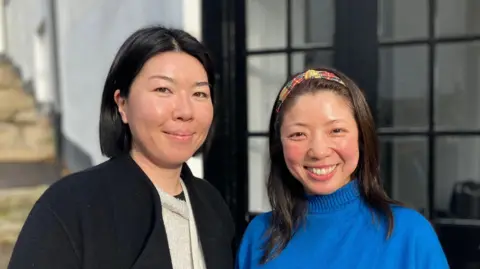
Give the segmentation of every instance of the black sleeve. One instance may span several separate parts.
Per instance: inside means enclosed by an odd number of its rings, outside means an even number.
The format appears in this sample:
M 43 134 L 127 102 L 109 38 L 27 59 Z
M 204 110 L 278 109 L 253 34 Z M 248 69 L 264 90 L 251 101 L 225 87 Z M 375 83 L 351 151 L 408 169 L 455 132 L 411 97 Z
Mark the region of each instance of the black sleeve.
M 30 268 L 43 269 L 79 269 L 81 266 L 79 257 L 65 227 L 55 213 L 47 205 L 37 202 L 30 213 L 19 235 L 9 264 L 8 269 L 26 269 Z

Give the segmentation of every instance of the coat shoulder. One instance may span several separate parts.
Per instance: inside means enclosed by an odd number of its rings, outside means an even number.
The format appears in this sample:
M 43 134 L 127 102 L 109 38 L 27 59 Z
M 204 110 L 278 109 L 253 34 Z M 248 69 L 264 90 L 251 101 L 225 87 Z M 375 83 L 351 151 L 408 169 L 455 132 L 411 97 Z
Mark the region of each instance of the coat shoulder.
M 108 181 L 109 173 L 114 167 L 108 162 L 103 163 L 81 171 L 70 174 L 61 178 L 48 187 L 44 194 L 40 197 L 40 201 L 48 203 L 51 206 L 59 203 L 63 204 L 67 203 L 69 205 L 81 203 L 101 191 L 102 186 Z

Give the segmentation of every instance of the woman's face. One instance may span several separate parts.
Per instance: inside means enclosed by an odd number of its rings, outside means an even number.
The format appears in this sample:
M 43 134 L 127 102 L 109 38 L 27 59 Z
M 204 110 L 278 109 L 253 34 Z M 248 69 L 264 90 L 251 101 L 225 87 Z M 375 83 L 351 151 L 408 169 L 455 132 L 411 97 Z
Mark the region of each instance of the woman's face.
M 358 130 L 351 107 L 346 99 L 329 90 L 320 90 L 313 93 L 308 93 L 297 97 L 293 104 L 285 113 L 280 132 L 285 162 L 292 175 L 301 182 L 308 194 L 324 195 L 333 193 L 351 180 L 351 176 L 357 166 L 359 159 Z
M 183 52 L 166 52 L 157 55 L 148 60 L 132 83 L 127 99 L 121 98 L 118 89 L 114 97 L 119 109 L 123 122 L 129 125 L 132 135 L 132 150 L 143 155 L 157 164 L 168 167 L 177 167 L 189 159 L 204 142 L 212 122 L 213 114 L 213 106 L 210 94 L 210 89 L 207 74 L 202 64 L 195 58 Z

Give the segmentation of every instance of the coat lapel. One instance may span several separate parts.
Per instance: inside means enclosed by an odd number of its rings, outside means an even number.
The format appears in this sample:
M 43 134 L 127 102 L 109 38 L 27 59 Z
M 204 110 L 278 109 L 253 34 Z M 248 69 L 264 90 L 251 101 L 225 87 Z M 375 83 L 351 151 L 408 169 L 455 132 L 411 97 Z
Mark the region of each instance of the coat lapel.
M 119 268 L 144 269 L 160 268 L 165 269 L 172 269 L 172 264 L 168 245 L 168 241 L 163 221 L 161 204 L 159 196 L 153 184 L 142 170 L 129 156 L 124 156 L 120 163 L 117 180 L 121 190 L 114 201 L 118 210 L 116 213 L 116 232 L 118 240 L 118 254 L 120 259 L 125 255 L 131 255 L 130 251 L 137 249 L 142 249 L 133 263 L 130 268 L 120 264 Z M 143 234 L 150 235 L 146 238 L 134 238 L 138 234 Z M 142 229 L 143 233 L 136 233 L 137 229 Z M 136 242 L 138 246 L 132 246 L 132 242 Z
M 190 197 L 191 205 L 197 228 L 198 234 L 202 248 L 206 267 L 208 269 L 221 269 L 230 268 L 230 266 L 225 267 L 225 262 L 221 262 L 226 258 L 222 256 L 221 242 L 221 234 L 224 229 L 221 225 L 221 221 L 218 220 L 218 216 L 214 210 L 205 199 L 205 198 L 193 185 L 193 180 L 203 180 L 201 179 L 196 179 L 186 164 L 182 169 L 182 179 L 183 179 Z

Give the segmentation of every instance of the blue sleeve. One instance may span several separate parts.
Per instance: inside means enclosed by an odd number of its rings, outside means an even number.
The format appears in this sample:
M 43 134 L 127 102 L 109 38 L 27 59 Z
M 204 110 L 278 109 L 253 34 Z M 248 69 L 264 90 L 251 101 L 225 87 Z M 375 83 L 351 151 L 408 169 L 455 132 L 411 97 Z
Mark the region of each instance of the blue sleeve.
M 415 247 L 416 255 L 416 268 L 429 269 L 448 269 L 450 268 L 443 250 L 436 233 L 432 226 L 428 221 L 424 219 L 419 225 L 418 229 L 416 229 Z
M 235 268 L 238 269 L 252 269 L 257 268 L 258 261 L 262 253 L 262 239 L 268 225 L 269 213 L 266 213 L 261 215 L 256 216 L 249 224 L 242 238 L 240 246 L 238 250 Z

